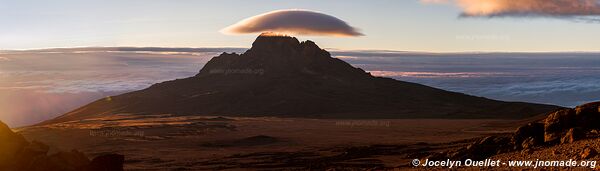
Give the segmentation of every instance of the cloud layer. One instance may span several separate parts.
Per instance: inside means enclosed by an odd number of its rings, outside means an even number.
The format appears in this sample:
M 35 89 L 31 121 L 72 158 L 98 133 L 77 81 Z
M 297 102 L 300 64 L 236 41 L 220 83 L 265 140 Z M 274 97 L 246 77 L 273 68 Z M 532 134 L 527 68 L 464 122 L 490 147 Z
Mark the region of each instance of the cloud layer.
M 514 17 L 525 16 L 535 16 L 558 17 L 583 17 L 600 16 L 600 0 L 422 0 L 420 2 L 437 4 L 444 3 L 452 3 L 460 7 L 463 11 L 462 16 L 483 16 L 487 17 L 504 16 L 510 16 Z
M 305 10 L 297 10 L 279 10 L 266 13 L 251 17 L 243 20 L 220 31 L 226 34 L 240 34 L 251 33 L 270 32 L 294 35 L 307 35 L 330 36 L 360 36 L 364 35 L 355 28 L 351 26 L 344 21 L 332 16 L 317 12 Z
M 135 48 L 126 47 L 111 48 L 101 48 L 50 49 L 6 52 L 0 52 L 0 119 L 12 127 L 28 125 L 52 118 L 98 99 L 131 91 L 143 89 L 155 83 L 178 78 L 183 78 L 195 75 L 204 63 L 220 53 L 224 52 L 242 52 L 247 49 L 217 48 Z
M 597 74 L 600 70 L 600 62 L 599 53 L 421 53 L 385 51 L 333 51 L 332 55 L 348 62 L 355 66 L 360 67 L 374 75 L 396 78 L 400 80 L 419 83 L 438 88 L 489 98 L 508 101 L 520 101 L 553 104 L 564 106 L 572 106 L 600 100 L 600 78 Z

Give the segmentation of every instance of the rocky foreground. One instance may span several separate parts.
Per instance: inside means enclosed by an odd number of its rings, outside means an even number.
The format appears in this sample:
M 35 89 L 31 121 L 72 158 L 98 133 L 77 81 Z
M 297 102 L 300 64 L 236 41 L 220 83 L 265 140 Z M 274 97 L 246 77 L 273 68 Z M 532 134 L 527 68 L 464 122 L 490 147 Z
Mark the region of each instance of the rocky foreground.
M 469 145 L 464 147 L 431 154 L 431 155 L 424 157 L 430 160 L 464 160 L 468 159 L 477 160 L 484 160 L 489 158 L 498 159 L 505 161 L 510 160 L 580 160 L 592 160 L 599 159 L 598 153 L 600 136 L 600 102 L 595 102 L 571 108 L 561 109 L 550 113 L 546 118 L 529 123 L 518 128 L 513 134 L 488 136 L 474 141 Z
M 594 161 L 600 159 L 597 153 L 600 148 L 598 125 L 592 124 L 600 119 L 599 102 L 584 105 L 571 109 L 560 109 L 538 118 L 523 120 L 373 120 L 374 125 L 358 125 L 366 120 L 318 120 L 314 119 L 215 117 L 164 115 L 151 116 L 129 115 L 121 115 L 26 128 L 18 131 L 29 139 L 43 140 L 48 144 L 59 146 L 63 149 L 77 148 L 89 154 L 117 153 L 126 155 L 125 168 L 136 170 L 326 170 L 351 170 L 436 169 L 445 170 L 449 168 L 414 167 L 411 163 L 413 159 L 446 160 L 526 160 L 585 160 Z M 125 132 L 143 132 L 143 136 L 90 136 L 90 130 L 115 130 Z M 471 168 L 458 166 L 458 169 L 495 169 L 485 167 Z M 526 167 L 503 168 L 504 169 L 531 169 Z M 344 123 L 357 124 L 351 127 Z M 549 170 L 562 168 L 550 167 Z
M 124 156 L 116 154 L 108 154 L 97 156 L 91 160 L 87 158 L 85 154 L 76 150 L 68 151 L 70 152 L 61 151 L 49 154 L 50 148 L 48 145 L 37 141 L 28 142 L 22 135 L 13 132 L 8 126 L 1 122 L 0 123 L 0 170 L 5 171 L 118 171 L 123 169 Z

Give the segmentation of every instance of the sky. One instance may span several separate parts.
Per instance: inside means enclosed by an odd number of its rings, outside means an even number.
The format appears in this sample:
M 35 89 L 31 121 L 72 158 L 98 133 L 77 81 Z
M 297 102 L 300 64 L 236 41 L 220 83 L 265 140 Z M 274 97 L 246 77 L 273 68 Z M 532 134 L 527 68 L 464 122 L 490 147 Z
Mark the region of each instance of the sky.
M 475 51 L 498 52 L 513 52 L 600 51 L 600 23 L 568 19 L 562 17 L 534 16 L 514 17 L 506 14 L 514 11 L 497 13 L 498 17 L 460 17 L 466 14 L 471 15 L 471 7 L 460 3 L 445 2 L 440 0 L 380 0 L 376 1 L 336 0 L 327 1 L 317 0 L 280 0 L 276 1 L 258 0 L 221 0 L 217 1 L 167 0 L 95 0 L 82 1 L 74 0 L 36 1 L 30 0 L 0 0 L 0 49 L 5 50 L 65 47 L 113 46 L 158 47 L 248 47 L 258 34 L 234 35 L 223 34 L 218 31 L 246 18 L 275 10 L 290 9 L 303 9 L 316 11 L 336 17 L 359 29 L 365 36 L 347 37 L 300 36 L 302 40 L 310 39 L 329 49 L 356 50 L 386 50 L 440 52 L 471 52 Z

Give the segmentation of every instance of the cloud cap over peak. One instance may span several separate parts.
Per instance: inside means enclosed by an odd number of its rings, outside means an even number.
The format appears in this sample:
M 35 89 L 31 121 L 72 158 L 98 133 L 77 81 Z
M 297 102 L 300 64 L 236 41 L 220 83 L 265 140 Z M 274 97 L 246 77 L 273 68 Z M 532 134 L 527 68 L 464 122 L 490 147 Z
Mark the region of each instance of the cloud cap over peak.
M 335 17 L 325 14 L 307 10 L 290 9 L 286 10 L 278 10 L 265 13 L 248 18 L 221 30 L 222 33 L 229 34 L 241 34 L 252 33 L 269 32 L 293 35 L 305 35 L 328 36 L 336 36 L 347 37 L 364 36 L 357 29 L 351 26 L 344 21 Z

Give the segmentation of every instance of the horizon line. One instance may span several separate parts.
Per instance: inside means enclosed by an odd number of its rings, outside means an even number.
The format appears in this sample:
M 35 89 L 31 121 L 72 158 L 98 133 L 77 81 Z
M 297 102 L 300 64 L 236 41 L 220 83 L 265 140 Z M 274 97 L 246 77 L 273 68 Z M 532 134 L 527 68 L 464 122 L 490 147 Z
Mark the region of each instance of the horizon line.
M 431 51 L 394 50 L 384 49 L 349 49 L 327 48 L 322 48 L 331 52 L 353 52 L 376 53 L 393 53 L 416 54 L 429 54 L 433 55 L 438 54 L 516 54 L 520 53 L 525 54 L 562 54 L 560 53 L 569 54 L 580 53 L 591 54 L 600 53 L 600 50 L 580 51 L 437 51 L 439 52 Z M 83 49 L 118 48 L 151 48 L 174 49 L 250 49 L 250 47 L 225 47 L 215 46 L 193 47 L 164 46 L 73 46 L 71 47 L 51 47 L 37 48 L 15 49 L 0 49 L 0 52 L 31 51 L 63 50 L 76 49 Z

